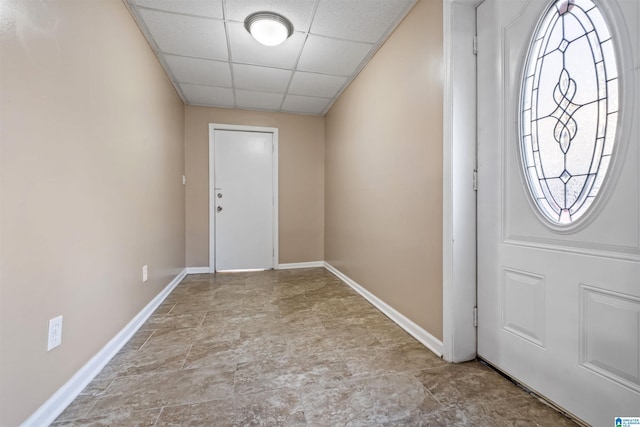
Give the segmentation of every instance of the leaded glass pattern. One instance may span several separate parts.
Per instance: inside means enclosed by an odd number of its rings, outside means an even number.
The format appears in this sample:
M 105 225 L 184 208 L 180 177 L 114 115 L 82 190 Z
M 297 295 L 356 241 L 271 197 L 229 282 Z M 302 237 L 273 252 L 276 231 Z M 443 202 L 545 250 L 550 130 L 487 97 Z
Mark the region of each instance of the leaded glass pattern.
M 619 81 L 613 41 L 604 17 L 592 0 L 558 0 L 553 2 L 542 19 L 532 39 L 525 67 L 520 110 L 520 144 L 525 175 L 532 197 L 542 214 L 554 224 L 567 225 L 579 219 L 592 205 L 600 190 L 610 165 L 614 147 L 618 117 L 618 91 Z

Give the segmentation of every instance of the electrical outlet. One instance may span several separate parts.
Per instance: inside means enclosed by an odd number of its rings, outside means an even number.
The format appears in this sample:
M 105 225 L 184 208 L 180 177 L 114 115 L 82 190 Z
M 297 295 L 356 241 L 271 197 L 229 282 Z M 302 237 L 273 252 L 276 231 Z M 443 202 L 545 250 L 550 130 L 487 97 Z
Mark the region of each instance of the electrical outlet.
M 49 320 L 48 342 L 47 351 L 49 351 L 55 348 L 61 344 L 62 330 L 62 326 L 63 316 L 59 316 Z
M 142 281 L 145 282 L 148 280 L 148 266 L 146 265 L 145 264 L 142 268 Z

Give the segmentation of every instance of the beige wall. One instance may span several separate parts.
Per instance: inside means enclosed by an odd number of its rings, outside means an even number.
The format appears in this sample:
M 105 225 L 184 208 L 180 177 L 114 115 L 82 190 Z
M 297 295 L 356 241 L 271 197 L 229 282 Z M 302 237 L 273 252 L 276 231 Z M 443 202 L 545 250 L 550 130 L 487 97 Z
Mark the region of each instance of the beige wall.
M 438 338 L 442 340 L 442 113 L 443 97 L 442 0 L 421 0 L 333 107 L 326 117 L 325 222 L 325 260 Z
M 184 164 L 184 107 L 123 3 L 115 0 L 54 0 L 46 1 L 3 2 L 0 17 L 0 203 L 0 426 L 19 425 L 88 361 L 184 268 L 184 188 L 181 182 Z M 63 314 L 62 346 L 46 352 L 48 319 Z M 150 280 L 141 284 L 141 265 L 148 264 Z
M 298 115 L 187 106 L 185 118 L 186 168 L 187 179 L 186 202 L 187 254 L 187 265 L 191 267 L 209 267 L 209 197 L 208 193 L 209 159 L 209 140 L 208 127 L 209 123 L 274 127 L 279 128 L 279 263 L 289 263 L 319 261 L 323 260 L 324 245 L 324 118 Z

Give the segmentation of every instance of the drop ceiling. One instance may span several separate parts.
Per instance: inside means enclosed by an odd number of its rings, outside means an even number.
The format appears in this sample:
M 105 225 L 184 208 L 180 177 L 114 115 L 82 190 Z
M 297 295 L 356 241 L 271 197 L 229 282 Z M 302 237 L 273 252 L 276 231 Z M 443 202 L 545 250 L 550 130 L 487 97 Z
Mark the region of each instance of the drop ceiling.
M 371 58 L 401 20 L 418 0 L 124 0 L 185 104 L 192 105 L 282 112 L 323 116 L 342 92 Z M 277 12 L 289 19 L 295 28 L 292 36 L 280 46 L 268 47 L 260 44 L 245 30 L 243 22 L 248 15 L 261 11 Z

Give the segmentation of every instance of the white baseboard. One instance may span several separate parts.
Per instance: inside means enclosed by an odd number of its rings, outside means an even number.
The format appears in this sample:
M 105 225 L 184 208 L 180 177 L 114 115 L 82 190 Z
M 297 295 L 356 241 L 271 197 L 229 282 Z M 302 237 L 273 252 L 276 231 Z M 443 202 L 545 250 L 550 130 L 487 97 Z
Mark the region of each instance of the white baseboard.
M 307 268 L 324 267 L 324 261 L 317 261 L 313 262 L 288 263 L 278 265 L 277 269 L 294 269 Z M 186 274 L 205 274 L 210 273 L 210 267 L 186 267 Z
M 291 263 L 279 264 L 277 269 L 294 269 L 307 268 L 324 267 L 325 265 L 324 261 L 314 261 L 316 262 L 311 262 Z
M 36 427 L 50 425 L 81 392 L 129 340 L 170 293 L 182 280 L 186 274 L 186 270 L 182 270 L 163 290 L 140 311 L 133 319 L 69 380 L 59 389 L 37 410 L 27 420 L 22 423 L 20 427 Z
M 425 330 L 393 308 L 350 278 L 331 265 L 325 262 L 324 267 L 343 281 L 361 295 L 404 330 L 432 351 L 439 357 L 442 357 L 443 351 L 443 343 Z
M 210 267 L 187 267 L 186 269 L 186 273 L 187 275 L 192 274 L 206 274 L 210 273 Z

